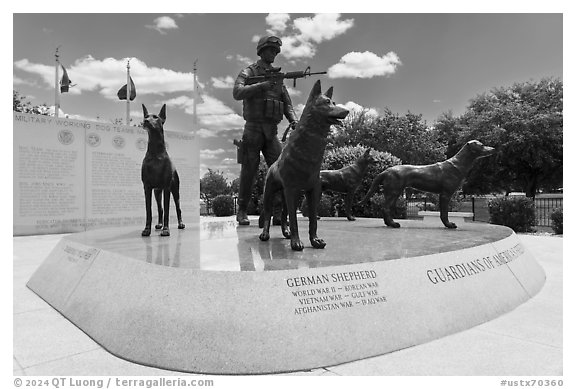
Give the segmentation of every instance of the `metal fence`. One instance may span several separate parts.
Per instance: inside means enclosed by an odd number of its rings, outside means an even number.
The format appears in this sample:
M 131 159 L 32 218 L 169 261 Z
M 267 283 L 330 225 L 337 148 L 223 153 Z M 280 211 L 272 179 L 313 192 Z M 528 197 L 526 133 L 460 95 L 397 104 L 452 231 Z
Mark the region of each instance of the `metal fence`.
M 563 194 L 543 194 L 538 196 L 534 199 L 536 214 L 536 226 L 545 227 L 552 227 L 552 222 L 550 216 L 553 210 L 563 206 Z M 488 206 L 488 202 L 492 199 L 497 198 L 494 196 L 475 196 L 468 197 L 459 203 L 457 211 L 464 212 L 470 212 L 474 214 L 473 221 L 490 222 L 490 215 Z M 407 199 L 407 218 L 417 218 L 420 210 L 429 210 L 436 206 L 429 199 L 422 197 L 415 197 Z
M 553 210 L 559 208 L 563 207 L 563 199 L 562 195 L 550 194 L 548 195 L 537 195 L 535 199 L 536 215 L 536 225 L 541 226 L 552 227 L 552 222 L 550 217 Z

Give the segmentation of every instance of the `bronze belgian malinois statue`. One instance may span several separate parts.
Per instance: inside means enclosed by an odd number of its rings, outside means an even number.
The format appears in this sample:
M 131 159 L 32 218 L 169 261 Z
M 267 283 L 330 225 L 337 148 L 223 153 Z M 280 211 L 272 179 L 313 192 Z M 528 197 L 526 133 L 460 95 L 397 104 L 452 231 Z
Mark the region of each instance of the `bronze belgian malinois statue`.
M 375 162 L 374 158 L 370 155 L 370 151 L 369 147 L 354 163 L 337 170 L 320 170 L 320 176 L 322 191 L 331 191 L 345 194 L 345 210 L 348 221 L 356 220 L 352 213 L 352 205 L 354 196 L 357 190 L 360 186 L 370 164 Z

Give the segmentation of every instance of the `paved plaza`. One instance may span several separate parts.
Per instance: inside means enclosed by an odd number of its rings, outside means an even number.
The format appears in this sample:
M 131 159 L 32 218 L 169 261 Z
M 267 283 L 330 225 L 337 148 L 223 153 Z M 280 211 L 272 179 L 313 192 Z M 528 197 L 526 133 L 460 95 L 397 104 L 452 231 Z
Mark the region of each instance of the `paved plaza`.
M 553 236 L 519 235 L 521 242 L 533 254 L 546 273 L 546 282 L 542 290 L 533 298 L 507 314 L 489 322 L 437 340 L 391 353 L 335 366 L 292 373 L 290 375 L 380 376 L 559 376 L 563 374 L 562 282 L 563 260 L 563 237 Z M 107 352 L 73 324 L 26 287 L 26 283 L 63 235 L 39 235 L 13 238 L 13 371 L 14 375 L 36 376 L 41 375 L 75 375 L 164 376 L 185 375 L 183 373 L 148 367 L 126 361 Z

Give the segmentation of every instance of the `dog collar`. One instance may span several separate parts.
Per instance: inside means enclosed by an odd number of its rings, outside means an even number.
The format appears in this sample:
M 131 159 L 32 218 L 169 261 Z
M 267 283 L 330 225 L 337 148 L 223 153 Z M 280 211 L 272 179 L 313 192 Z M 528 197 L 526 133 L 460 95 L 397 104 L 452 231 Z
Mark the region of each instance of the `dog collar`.
M 464 172 L 453 162 L 449 159 L 444 162 L 446 162 L 453 166 L 460 174 L 464 175 Z

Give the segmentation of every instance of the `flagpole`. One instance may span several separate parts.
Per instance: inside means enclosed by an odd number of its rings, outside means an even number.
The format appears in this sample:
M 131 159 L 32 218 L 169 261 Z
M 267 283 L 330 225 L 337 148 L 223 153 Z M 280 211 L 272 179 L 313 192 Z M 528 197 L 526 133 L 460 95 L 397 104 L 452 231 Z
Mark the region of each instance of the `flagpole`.
M 59 83 L 59 68 L 60 64 L 59 59 L 59 55 L 58 51 L 60 46 L 59 45 L 56 49 L 55 56 L 55 105 L 54 103 L 55 111 L 55 117 L 58 118 L 59 116 L 60 104 Z
M 198 98 L 197 77 L 197 60 L 198 62 L 197 58 L 194 62 L 193 66 L 194 82 L 194 89 L 193 110 L 193 133 L 196 134 L 198 121 L 197 120 L 197 104 Z
M 130 73 L 130 65 L 129 63 L 130 59 L 128 59 L 127 66 L 127 88 L 126 109 L 126 126 L 130 126 L 130 96 L 131 92 Z

